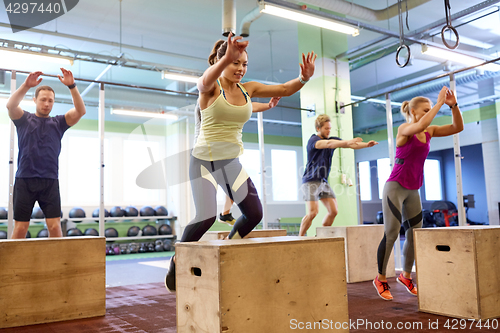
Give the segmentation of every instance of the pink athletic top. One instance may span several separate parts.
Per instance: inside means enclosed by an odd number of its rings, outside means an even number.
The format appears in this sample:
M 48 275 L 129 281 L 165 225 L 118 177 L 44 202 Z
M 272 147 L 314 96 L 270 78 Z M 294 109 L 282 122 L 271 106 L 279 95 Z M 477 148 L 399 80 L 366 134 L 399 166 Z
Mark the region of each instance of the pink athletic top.
M 396 148 L 396 155 L 395 164 L 388 181 L 396 181 L 406 189 L 415 190 L 419 189 L 423 183 L 423 172 L 424 164 L 430 149 L 430 141 L 431 137 L 429 133 L 425 130 L 426 143 L 422 143 L 415 135 L 411 136 L 404 145 Z

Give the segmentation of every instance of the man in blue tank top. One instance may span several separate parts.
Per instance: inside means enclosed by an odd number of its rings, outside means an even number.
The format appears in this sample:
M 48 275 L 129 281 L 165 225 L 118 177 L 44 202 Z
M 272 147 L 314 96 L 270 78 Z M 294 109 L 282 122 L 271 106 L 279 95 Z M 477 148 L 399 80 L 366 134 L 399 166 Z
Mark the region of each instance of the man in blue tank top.
M 323 221 L 322 226 L 331 226 L 338 212 L 336 197 L 334 192 L 328 183 L 328 179 L 331 167 L 333 153 L 336 148 L 346 148 L 359 149 L 373 146 L 379 143 L 374 141 L 362 142 L 362 138 L 356 138 L 349 140 L 343 140 L 338 137 L 330 137 L 331 125 L 329 115 L 323 114 L 318 116 L 315 122 L 317 133 L 312 135 L 307 144 L 307 163 L 303 177 L 301 190 L 307 207 L 307 214 L 303 217 L 300 228 L 299 236 L 305 236 L 314 219 L 318 213 L 318 200 L 321 200 L 328 212 Z
M 66 130 L 77 123 L 86 112 L 83 100 L 77 88 L 71 71 L 61 68 L 63 76 L 58 75 L 59 80 L 70 89 L 74 107 L 68 111 L 65 115 L 49 116 L 54 104 L 55 96 L 54 90 L 48 86 L 41 86 L 36 89 L 33 99 L 36 105 L 35 113 L 24 111 L 19 105 L 30 88 L 39 85 L 42 80 L 40 71 L 30 73 L 23 84 L 12 95 L 7 103 L 8 114 L 17 128 L 19 150 L 18 155 L 18 166 L 13 194 L 13 204 L 15 224 L 12 239 L 25 238 L 29 226 L 32 210 L 37 200 L 45 216 L 49 237 L 61 237 L 62 233 L 60 224 L 61 206 L 58 178 L 58 159 L 61 149 L 61 140 Z

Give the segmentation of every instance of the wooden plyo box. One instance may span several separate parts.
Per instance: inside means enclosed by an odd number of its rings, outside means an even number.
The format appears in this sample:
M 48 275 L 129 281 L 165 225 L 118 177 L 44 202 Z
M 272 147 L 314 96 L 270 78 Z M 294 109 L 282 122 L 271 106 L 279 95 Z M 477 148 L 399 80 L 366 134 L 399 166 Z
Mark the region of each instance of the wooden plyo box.
M 433 313 L 452 317 L 484 320 L 500 317 L 500 227 L 484 227 L 469 226 L 465 227 L 450 227 L 418 229 L 414 230 L 417 276 L 419 311 Z
M 258 230 L 253 230 L 248 234 L 244 237 L 245 239 L 249 238 L 272 237 L 278 237 L 287 235 L 287 229 L 260 229 Z M 228 236 L 230 232 L 228 231 L 207 231 L 199 241 L 221 240 Z
M 316 230 L 317 237 L 343 237 L 345 240 L 345 254 L 347 282 L 350 283 L 373 280 L 378 273 L 377 256 L 377 252 L 380 242 L 384 235 L 384 225 L 354 225 L 352 226 L 342 226 L 318 227 Z M 386 277 L 395 277 L 395 271 L 394 250 L 389 260 L 386 272 Z
M 105 237 L 78 237 L 76 238 L 45 238 L 14 240 L 0 240 L 0 307 L 1 311 L 0 322 L 0 328 L 21 326 L 60 321 L 85 318 L 105 315 Z
M 322 323 L 323 327 L 337 323 L 348 323 L 347 290 L 345 275 L 344 245 L 341 238 L 286 237 L 257 238 L 219 241 L 176 243 L 177 333 L 253 333 L 260 332 L 287 333 L 298 327 Z M 346 324 L 337 332 L 349 332 Z

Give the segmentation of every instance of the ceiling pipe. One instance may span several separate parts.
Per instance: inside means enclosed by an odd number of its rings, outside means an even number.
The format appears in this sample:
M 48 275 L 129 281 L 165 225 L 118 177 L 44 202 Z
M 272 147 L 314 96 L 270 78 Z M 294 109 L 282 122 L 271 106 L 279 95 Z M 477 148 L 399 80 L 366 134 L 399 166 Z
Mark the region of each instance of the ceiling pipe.
M 243 19 L 240 26 L 240 36 L 244 37 L 248 37 L 250 34 L 250 27 L 253 22 L 262 16 L 260 6 L 258 6 L 255 8 L 246 15 Z
M 444 77 L 439 79 L 416 86 L 403 90 L 391 93 L 391 99 L 395 101 L 402 101 L 417 96 L 424 95 L 437 92 L 444 86 L 449 86 L 449 77 Z M 490 78 L 492 78 L 500 76 L 500 72 L 495 72 L 485 71 L 483 75 L 478 75 L 475 69 L 473 72 L 464 72 L 455 74 L 455 78 L 457 86 L 480 81 Z
M 222 0 L 222 35 L 226 37 L 231 33 L 235 36 L 236 30 L 236 8 L 234 0 Z
M 294 0 L 290 0 L 290 2 L 299 3 L 304 3 L 308 4 L 335 12 L 339 14 L 346 15 L 354 18 L 372 22 L 375 21 L 380 21 L 387 20 L 398 15 L 398 5 L 397 3 L 384 9 L 376 10 L 355 4 L 350 1 L 338 0 L 308 0 L 302 1 Z M 407 3 L 408 11 L 423 4 L 431 0 L 408 0 Z

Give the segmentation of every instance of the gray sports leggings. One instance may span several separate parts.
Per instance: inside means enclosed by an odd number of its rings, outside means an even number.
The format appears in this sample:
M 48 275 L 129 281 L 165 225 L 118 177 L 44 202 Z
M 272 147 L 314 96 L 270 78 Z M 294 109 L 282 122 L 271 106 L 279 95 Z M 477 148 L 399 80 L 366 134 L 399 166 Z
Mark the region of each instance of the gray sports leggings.
M 217 186 L 220 185 L 224 191 L 238 206 L 242 214 L 235 223 L 229 235 L 229 238 L 242 238 L 255 228 L 262 218 L 262 206 L 258 196 L 257 191 L 253 183 L 237 158 L 229 160 L 209 161 L 200 160 L 191 155 L 190 167 L 189 171 L 194 202 L 196 210 L 196 217 L 186 226 L 180 242 L 187 242 L 198 241 L 213 224 L 216 219 L 217 206 L 216 199 Z
M 413 228 L 422 228 L 422 210 L 420 198 L 418 190 L 409 190 L 403 187 L 397 181 L 390 181 L 385 184 L 383 192 L 383 206 L 384 236 L 379 246 L 377 255 L 378 263 L 378 272 L 382 275 L 386 275 L 386 270 L 389 258 L 395 242 L 397 239 L 402 223 L 405 230 L 405 242 L 403 248 L 404 265 L 403 269 L 407 272 L 411 272 L 414 260 Z

